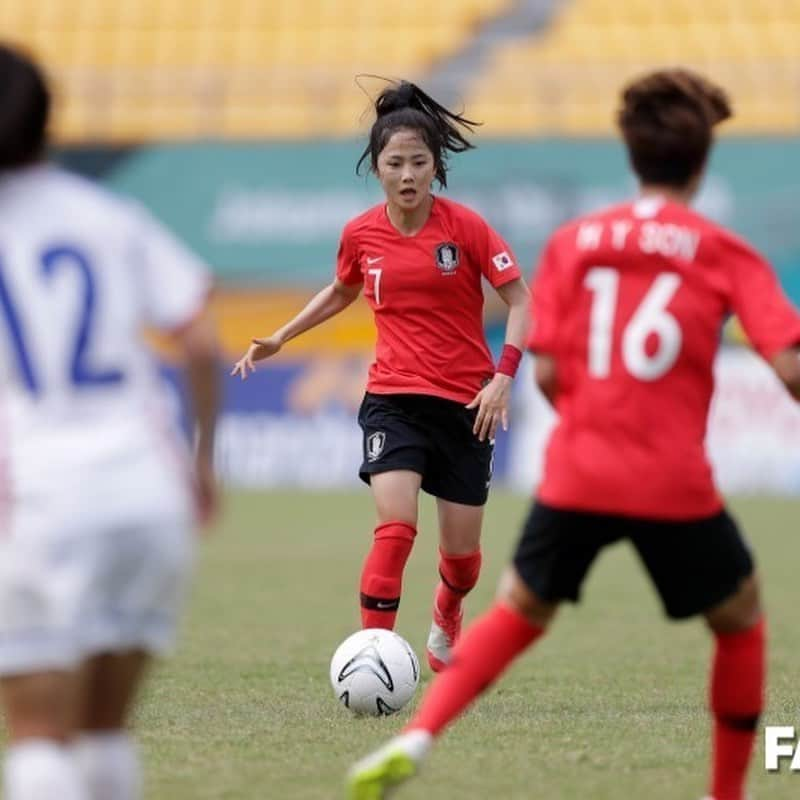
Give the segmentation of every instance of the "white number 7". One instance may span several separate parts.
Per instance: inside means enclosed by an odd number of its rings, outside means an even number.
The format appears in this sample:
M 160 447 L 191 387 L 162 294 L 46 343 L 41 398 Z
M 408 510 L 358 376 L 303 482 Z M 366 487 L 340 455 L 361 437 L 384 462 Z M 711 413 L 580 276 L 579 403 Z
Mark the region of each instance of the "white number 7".
M 682 330 L 676 318 L 666 310 L 681 283 L 681 277 L 675 273 L 661 273 L 656 278 L 625 328 L 622 337 L 622 360 L 627 370 L 635 377 L 645 382 L 658 379 L 671 369 L 678 357 L 682 343 Z M 608 378 L 611 369 L 612 339 L 620 278 L 618 270 L 608 267 L 595 267 L 587 273 L 583 284 L 594 294 L 591 312 L 589 342 L 589 373 L 595 378 Z M 657 350 L 651 356 L 646 349 L 646 342 L 652 333 L 658 337 Z
M 382 270 L 382 268 L 374 268 L 372 269 L 368 269 L 368 274 L 373 275 L 374 277 L 374 294 L 376 305 L 381 305 L 380 292 L 380 285 Z

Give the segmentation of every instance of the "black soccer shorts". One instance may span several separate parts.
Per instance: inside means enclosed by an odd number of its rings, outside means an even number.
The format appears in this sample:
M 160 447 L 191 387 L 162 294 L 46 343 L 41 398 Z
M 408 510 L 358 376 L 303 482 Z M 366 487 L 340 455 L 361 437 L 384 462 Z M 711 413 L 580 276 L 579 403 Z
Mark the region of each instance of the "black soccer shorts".
M 524 582 L 545 602 L 578 601 L 583 582 L 594 560 L 603 548 L 622 539 L 630 539 L 660 596 L 667 615 L 674 619 L 683 619 L 710 610 L 734 594 L 743 579 L 751 575 L 754 569 L 752 553 L 731 516 L 724 510 L 708 518 L 689 521 L 659 521 L 554 508 L 537 501 L 531 509 L 513 559 L 514 565 Z
M 360 407 L 358 420 L 363 432 L 363 460 L 359 472 L 360 478 L 369 484 L 371 475 L 394 470 L 411 470 L 422 475 L 422 489 L 429 494 L 453 502 L 482 507 L 487 500 L 492 471 L 493 443 L 488 440 L 481 442 L 472 431 L 477 410 L 468 410 L 461 403 L 427 395 L 400 394 L 384 395 L 367 393 Z

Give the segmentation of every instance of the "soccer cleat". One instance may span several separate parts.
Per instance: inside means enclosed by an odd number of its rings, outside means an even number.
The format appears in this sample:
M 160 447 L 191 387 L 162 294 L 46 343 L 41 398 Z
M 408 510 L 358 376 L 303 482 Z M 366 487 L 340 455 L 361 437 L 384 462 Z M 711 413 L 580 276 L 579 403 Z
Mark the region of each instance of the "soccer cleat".
M 380 748 L 357 762 L 348 773 L 347 782 L 347 800 L 382 800 L 388 796 L 388 792 L 415 775 L 432 742 L 432 736 L 425 731 L 414 730 L 396 737 Z
M 451 652 L 460 634 L 463 617 L 463 611 L 459 610 L 458 614 L 452 617 L 446 617 L 440 613 L 438 607 L 434 603 L 433 618 L 427 643 L 427 655 L 430 668 L 435 672 L 440 672 L 449 664 L 451 657 Z

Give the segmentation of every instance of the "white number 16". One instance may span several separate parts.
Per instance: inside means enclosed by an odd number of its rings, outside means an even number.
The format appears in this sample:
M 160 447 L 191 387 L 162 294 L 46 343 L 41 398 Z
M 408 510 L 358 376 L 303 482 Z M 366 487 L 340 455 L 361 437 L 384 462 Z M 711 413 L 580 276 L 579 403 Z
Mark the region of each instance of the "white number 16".
M 677 359 L 682 345 L 682 331 L 676 318 L 666 309 L 681 284 L 681 277 L 675 273 L 661 273 L 656 278 L 622 333 L 622 359 L 627 370 L 641 381 L 654 381 L 670 370 Z M 594 295 L 591 312 L 589 340 L 589 373 L 596 378 L 606 378 L 610 375 L 614 318 L 616 310 L 620 277 L 618 270 L 610 267 L 594 267 L 587 274 L 583 283 Z M 645 344 L 651 334 L 658 336 L 658 347 L 652 355 L 648 355 Z

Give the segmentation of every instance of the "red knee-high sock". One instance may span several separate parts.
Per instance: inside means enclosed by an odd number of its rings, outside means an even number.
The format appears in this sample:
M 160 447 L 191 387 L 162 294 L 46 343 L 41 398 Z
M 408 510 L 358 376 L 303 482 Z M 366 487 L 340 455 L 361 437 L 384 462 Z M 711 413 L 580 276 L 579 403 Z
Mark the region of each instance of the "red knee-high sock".
M 435 595 L 435 603 L 437 608 L 442 615 L 448 617 L 458 613 L 463 599 L 476 584 L 479 576 L 482 558 L 480 550 L 461 555 L 449 555 L 440 549 L 439 571 L 441 580 L 437 587 Z
M 747 630 L 729 634 L 716 634 L 716 649 L 713 662 L 710 692 L 710 704 L 713 717 L 713 753 L 710 795 L 716 800 L 743 800 L 747 771 L 753 748 L 759 717 L 763 707 L 765 674 L 765 623 L 763 619 Z
M 412 525 L 402 522 L 387 522 L 375 528 L 373 544 L 363 566 L 360 584 L 360 598 L 362 627 L 367 628 L 378 628 L 393 629 L 400 601 L 403 570 L 412 549 L 416 531 Z
M 533 625 L 519 613 L 502 604 L 495 604 L 491 609 L 469 626 L 454 649 L 452 661 L 446 670 L 437 676 L 426 693 L 419 709 L 404 730 L 425 730 L 436 736 L 469 705 L 475 698 L 492 684 L 512 661 L 544 632 L 543 628 Z

